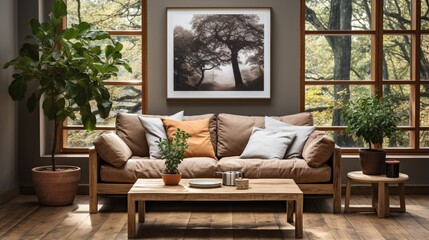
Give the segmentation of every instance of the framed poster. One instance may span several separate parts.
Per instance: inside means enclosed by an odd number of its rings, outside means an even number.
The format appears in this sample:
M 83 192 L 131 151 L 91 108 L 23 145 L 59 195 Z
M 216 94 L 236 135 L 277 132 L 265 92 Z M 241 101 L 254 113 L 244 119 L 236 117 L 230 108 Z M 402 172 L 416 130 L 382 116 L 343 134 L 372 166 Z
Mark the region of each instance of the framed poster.
M 270 99 L 270 76 L 271 8 L 167 8 L 167 99 L 191 99 L 214 98 L 237 99 Z

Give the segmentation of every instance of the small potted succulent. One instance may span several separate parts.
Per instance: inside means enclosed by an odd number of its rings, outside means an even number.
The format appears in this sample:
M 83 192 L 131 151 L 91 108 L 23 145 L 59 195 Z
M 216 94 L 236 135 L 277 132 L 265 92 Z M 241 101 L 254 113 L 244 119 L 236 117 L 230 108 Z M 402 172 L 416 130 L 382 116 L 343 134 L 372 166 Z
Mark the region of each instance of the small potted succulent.
M 379 97 L 375 94 L 371 96 L 363 96 L 354 101 L 350 101 L 342 110 L 342 115 L 347 126 L 346 132 L 353 133 L 358 137 L 362 137 L 368 144 L 369 149 L 360 149 L 359 153 L 361 162 L 362 172 L 368 175 L 377 175 L 382 174 L 386 156 L 386 152 L 382 149 L 382 144 L 385 137 L 389 138 L 396 135 L 399 130 L 397 126 L 400 121 L 400 117 L 395 112 L 395 105 L 388 96 Z
M 181 174 L 178 170 L 178 166 L 183 160 L 185 156 L 184 155 L 185 151 L 188 147 L 187 140 L 190 136 L 189 134 L 185 132 L 178 128 L 172 140 L 164 139 L 157 141 L 159 150 L 160 150 L 162 157 L 165 161 L 165 168 L 162 174 L 162 178 L 165 185 L 178 185 L 181 179 Z

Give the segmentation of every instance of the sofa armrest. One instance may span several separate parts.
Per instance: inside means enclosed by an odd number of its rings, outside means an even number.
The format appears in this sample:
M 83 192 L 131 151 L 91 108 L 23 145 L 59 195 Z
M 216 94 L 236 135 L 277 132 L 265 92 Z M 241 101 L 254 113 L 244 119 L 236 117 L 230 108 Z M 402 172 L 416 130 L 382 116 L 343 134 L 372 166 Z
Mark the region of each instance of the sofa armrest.
M 332 158 L 332 169 L 333 177 L 332 175 L 333 187 L 333 192 L 334 190 L 333 197 L 333 202 L 334 200 L 333 207 L 333 212 L 336 213 L 341 213 L 341 176 L 342 178 L 341 169 L 341 148 L 337 145 L 335 143 L 335 147 Z
M 99 158 L 94 146 L 89 148 L 89 188 L 90 208 L 90 213 L 97 213 L 98 209 L 98 201 L 97 190 L 98 176 L 99 162 Z

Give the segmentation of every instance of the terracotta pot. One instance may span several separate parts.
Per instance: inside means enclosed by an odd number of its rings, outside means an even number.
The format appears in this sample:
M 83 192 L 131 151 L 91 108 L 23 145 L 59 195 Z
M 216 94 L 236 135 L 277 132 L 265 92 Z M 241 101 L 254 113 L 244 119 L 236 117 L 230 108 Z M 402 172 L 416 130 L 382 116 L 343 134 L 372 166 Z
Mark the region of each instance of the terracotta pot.
M 73 203 L 77 190 L 78 184 L 80 179 L 81 169 L 78 167 L 74 166 L 56 165 L 61 170 L 53 171 L 51 166 L 44 166 L 36 167 L 32 169 L 32 178 L 35 190 L 40 203 L 44 205 L 53 206 L 58 206 L 69 205 Z
M 182 175 L 181 173 L 177 174 L 161 174 L 165 185 L 178 185 L 181 179 Z
M 370 175 L 378 175 L 383 174 L 384 166 L 385 165 L 386 153 L 384 150 L 380 149 L 360 149 L 359 153 L 361 162 L 361 166 L 363 174 Z

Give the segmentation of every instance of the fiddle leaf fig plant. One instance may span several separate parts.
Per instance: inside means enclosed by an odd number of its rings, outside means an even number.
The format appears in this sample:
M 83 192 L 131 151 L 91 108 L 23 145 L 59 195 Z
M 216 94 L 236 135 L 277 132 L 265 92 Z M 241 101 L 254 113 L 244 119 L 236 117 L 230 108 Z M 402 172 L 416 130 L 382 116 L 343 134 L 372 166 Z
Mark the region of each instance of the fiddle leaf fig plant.
M 376 94 L 369 96 L 362 96 L 355 100 L 351 100 L 341 111 L 344 121 L 347 126 L 346 132 L 353 133 L 358 137 L 362 137 L 368 144 L 370 149 L 372 148 L 372 144 L 377 144 L 382 145 L 384 137 L 391 137 L 396 135 L 399 130 L 397 126 L 400 121 L 400 117 L 395 112 L 395 105 L 389 97 L 385 96 L 378 98 Z
M 179 173 L 178 169 L 178 165 L 182 162 L 185 156 L 184 155 L 185 150 L 188 148 L 187 139 L 191 136 L 189 134 L 179 128 L 178 128 L 172 140 L 164 139 L 157 141 L 159 150 L 160 150 L 163 159 L 165 159 L 165 167 L 164 174 L 177 174 Z
M 33 112 L 40 101 L 44 114 L 48 119 L 53 121 L 54 127 L 54 137 L 52 149 L 52 170 L 55 171 L 55 154 L 58 128 L 66 118 L 76 119 L 75 111 L 79 111 L 84 128 L 89 131 L 94 130 L 96 123 L 96 113 L 102 118 L 108 117 L 112 104 L 109 91 L 104 85 L 102 81 L 117 75 L 118 67 L 123 66 L 128 72 L 132 71 L 126 60 L 122 58 L 121 52 L 123 45 L 119 42 L 113 40 L 107 32 L 91 30 L 91 25 L 84 21 L 67 28 L 62 27 L 63 19 L 67 14 L 67 7 L 63 0 L 56 0 L 47 22 L 42 23 L 34 19 L 30 22 L 32 33 L 20 49 L 19 56 L 4 65 L 4 68 L 14 67 L 13 80 L 9 87 L 9 94 L 14 101 L 21 101 L 26 99 L 28 111 Z M 97 110 L 93 110 L 91 106 L 96 106 Z

